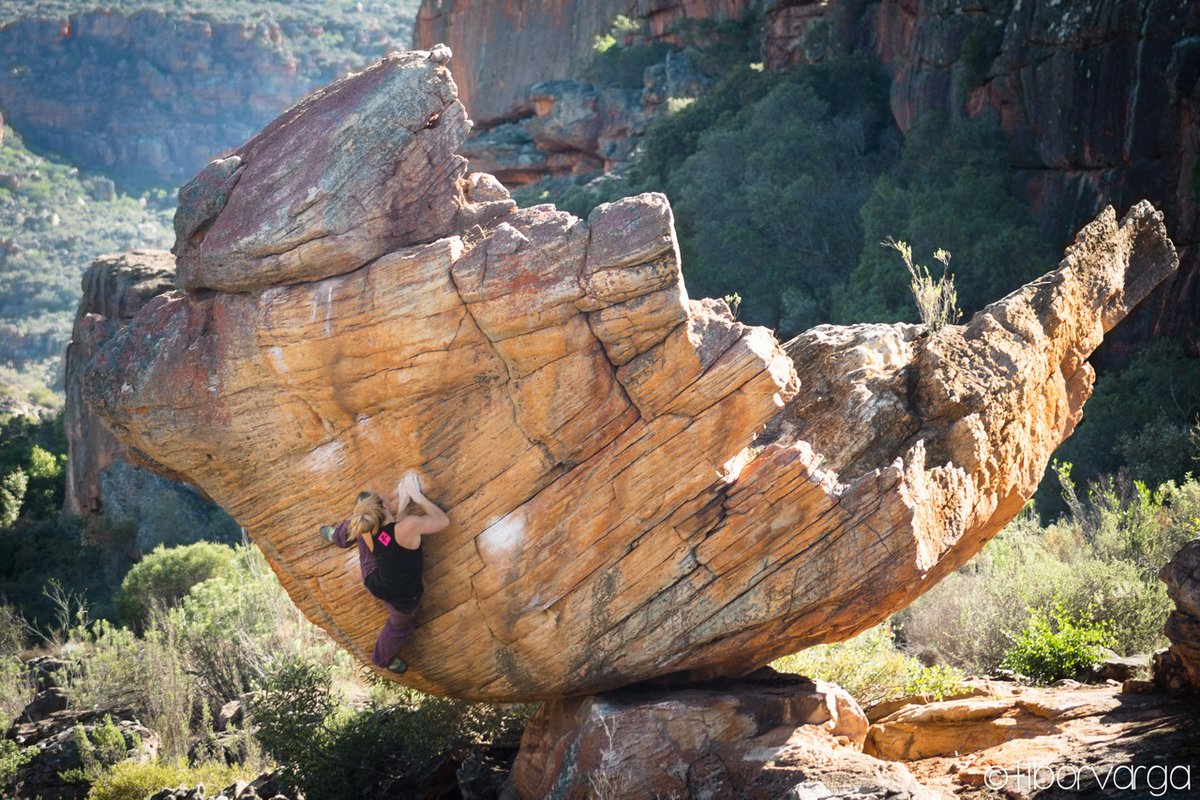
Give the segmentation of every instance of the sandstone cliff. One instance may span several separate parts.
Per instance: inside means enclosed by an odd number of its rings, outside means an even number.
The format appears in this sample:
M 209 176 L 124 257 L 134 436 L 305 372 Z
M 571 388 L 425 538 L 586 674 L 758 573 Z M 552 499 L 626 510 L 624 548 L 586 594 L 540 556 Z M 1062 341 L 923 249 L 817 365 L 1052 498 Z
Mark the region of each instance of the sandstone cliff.
M 389 491 L 404 468 L 421 468 L 432 499 L 450 510 L 451 528 L 428 541 L 425 599 L 404 682 L 422 689 L 469 698 L 511 700 L 585 693 L 676 672 L 738 674 L 806 645 L 849 637 L 898 610 L 973 555 L 1031 496 L 1053 450 L 1076 426 L 1093 380 L 1086 359 L 1105 334 L 1177 266 L 1159 214 L 1143 203 L 1119 221 L 1110 208 L 1083 230 L 1056 270 L 990 306 L 967 323 L 932 334 L 921 325 L 818 327 L 781 347 L 768 330 L 740 325 L 721 301 L 689 299 L 681 276 L 671 209 L 662 195 L 648 194 L 597 207 L 586 222 L 546 205 L 517 211 L 494 178 L 467 172 L 457 150 L 468 126 L 447 67 L 448 49 L 398 54 L 313 95 L 182 189 L 176 246 L 179 292 L 156 297 L 95 356 L 84 380 L 86 400 L 140 459 L 195 483 L 252 533 L 301 609 L 364 662 L 384 615 L 361 586 L 352 551 L 335 551 L 316 536 L 316 526 L 343 518 L 360 488 Z
M 1172 0 L 1106 0 L 1084 4 L 1040 0 L 1016 4 L 1003 0 L 964 4 L 938 4 L 906 0 L 882 0 L 869 18 L 871 49 L 892 75 L 891 104 L 896 122 L 904 131 L 916 116 L 928 112 L 998 114 L 1010 143 L 1012 162 L 1024 182 L 1040 223 L 1057 238 L 1064 239 L 1107 204 L 1122 208 L 1149 196 L 1162 210 L 1182 260 L 1178 277 L 1156 294 L 1135 330 L 1125 326 L 1124 337 L 1141 339 L 1151 332 L 1200 337 L 1197 296 L 1200 279 L 1200 155 L 1200 5 Z
M 646 20 L 652 38 L 669 38 L 674 24 L 685 18 L 737 18 L 753 4 L 748 0 L 611 0 L 578 3 L 571 0 L 521 0 L 502 4 L 485 0 L 422 0 L 414 27 L 414 47 L 425 48 L 445 42 L 456 55 L 454 72 L 461 99 L 474 121 L 485 126 L 525 114 L 527 89 L 545 80 L 577 78 L 592 56 L 595 37 L 608 32 L 618 14 Z
M 1156 682 L 1169 692 L 1200 694 L 1200 540 L 1194 540 L 1182 548 L 1160 572 L 1160 577 L 1167 585 L 1168 593 L 1175 606 L 1166 623 L 1165 633 L 1170 642 L 1170 648 L 1155 654 L 1154 669 Z
M 83 294 L 65 356 L 65 394 L 64 425 L 69 444 L 64 509 L 73 514 L 104 514 L 113 522 L 126 519 L 137 520 L 137 548 L 144 553 L 160 542 L 185 543 L 204 538 L 236 541 L 240 531 L 226 515 L 187 486 L 165 479 L 129 461 L 127 450 L 108 433 L 82 398 L 82 374 L 92 357 L 154 297 L 173 288 L 175 262 L 168 252 L 144 250 L 100 258 L 83 274 Z

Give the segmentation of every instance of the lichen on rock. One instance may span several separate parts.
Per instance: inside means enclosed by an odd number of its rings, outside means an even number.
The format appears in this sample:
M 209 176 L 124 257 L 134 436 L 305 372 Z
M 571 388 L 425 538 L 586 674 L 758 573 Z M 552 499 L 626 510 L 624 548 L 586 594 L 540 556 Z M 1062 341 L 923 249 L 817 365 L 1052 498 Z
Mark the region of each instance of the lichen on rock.
M 346 515 L 359 489 L 389 491 L 403 469 L 421 469 L 430 498 L 450 511 L 451 528 L 427 539 L 425 596 L 403 683 L 441 694 L 489 701 L 546 698 L 600 691 L 671 673 L 739 675 L 802 646 L 849 637 L 902 607 L 973 555 L 1031 496 L 1053 449 L 1077 424 L 1093 378 L 1085 360 L 1107 331 L 1178 263 L 1158 213 L 1142 203 L 1119 222 L 1111 208 L 1083 230 L 1058 269 L 987 308 L 965 324 L 931 334 L 920 325 L 820 327 L 780 346 L 769 330 L 741 325 L 722 301 L 690 299 L 684 286 L 671 208 L 663 195 L 647 194 L 598 207 L 586 222 L 548 205 L 517 210 L 495 180 L 468 175 L 456 150 L 467 124 L 441 50 L 396 55 L 301 102 L 239 150 L 237 178 L 214 216 L 184 207 L 205 229 L 176 245 L 183 291 L 157 297 L 96 356 L 85 379 L 87 399 L 123 442 L 167 474 L 184 476 L 221 504 L 257 541 L 302 611 L 365 662 L 385 612 L 362 588 L 352 553 L 328 548 L 315 529 Z

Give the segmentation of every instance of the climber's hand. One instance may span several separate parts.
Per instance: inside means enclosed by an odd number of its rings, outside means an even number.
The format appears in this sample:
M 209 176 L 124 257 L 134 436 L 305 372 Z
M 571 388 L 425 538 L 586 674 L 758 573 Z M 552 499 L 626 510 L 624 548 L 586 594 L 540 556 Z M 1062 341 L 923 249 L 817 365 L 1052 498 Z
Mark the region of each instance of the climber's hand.
M 334 534 L 336 531 L 336 526 L 328 525 L 322 525 L 319 530 L 320 535 L 326 542 L 332 542 Z

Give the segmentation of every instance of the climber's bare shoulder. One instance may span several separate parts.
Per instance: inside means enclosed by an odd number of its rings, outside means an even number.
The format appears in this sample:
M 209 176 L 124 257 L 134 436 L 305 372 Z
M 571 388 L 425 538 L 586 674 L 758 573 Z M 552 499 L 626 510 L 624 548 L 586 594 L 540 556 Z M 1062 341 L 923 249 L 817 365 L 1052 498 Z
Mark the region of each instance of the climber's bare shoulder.
M 415 549 L 420 546 L 421 536 L 440 532 L 448 526 L 448 521 L 444 517 L 440 519 L 434 518 L 429 515 L 404 515 L 396 521 L 394 530 L 396 540 L 400 545 L 411 549 Z

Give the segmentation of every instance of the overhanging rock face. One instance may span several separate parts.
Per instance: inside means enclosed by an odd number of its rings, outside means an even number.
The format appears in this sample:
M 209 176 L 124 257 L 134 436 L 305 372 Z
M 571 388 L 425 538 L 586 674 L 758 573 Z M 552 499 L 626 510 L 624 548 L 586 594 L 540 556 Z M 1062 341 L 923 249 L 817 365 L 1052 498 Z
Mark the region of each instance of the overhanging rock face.
M 446 66 L 447 50 L 398 54 L 307 99 L 181 192 L 178 283 L 189 291 L 157 297 L 95 358 L 86 377 L 86 396 L 121 439 L 161 471 L 196 483 L 249 530 L 304 613 L 365 662 L 385 613 L 361 586 L 354 553 L 325 545 L 315 528 L 344 517 L 361 488 L 390 491 L 404 468 L 422 469 L 430 498 L 449 510 L 451 528 L 427 539 L 425 599 L 403 682 L 435 693 L 489 700 L 532 699 L 598 691 L 669 673 L 738 674 L 807 645 L 849 637 L 907 604 L 976 552 L 1030 497 L 1054 447 L 1074 429 L 1094 378 L 1085 360 L 1109 329 L 1177 265 L 1158 212 L 1142 203 L 1119 222 L 1110 209 L 1082 231 L 1058 269 L 986 309 L 967 323 L 930 335 L 921 325 L 822 326 L 780 347 L 769 331 L 736 323 L 723 302 L 686 297 L 670 208 L 662 195 L 648 194 L 599 207 L 586 222 L 546 205 L 519 211 L 489 175 L 468 175 L 455 151 L 468 126 Z

